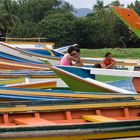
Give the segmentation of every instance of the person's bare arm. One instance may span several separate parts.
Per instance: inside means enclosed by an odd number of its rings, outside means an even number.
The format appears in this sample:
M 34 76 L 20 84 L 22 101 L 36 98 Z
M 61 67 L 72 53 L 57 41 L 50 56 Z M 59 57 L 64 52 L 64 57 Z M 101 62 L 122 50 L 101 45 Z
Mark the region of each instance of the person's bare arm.
M 67 56 L 69 60 L 69 61 L 73 61 L 79 63 L 80 61 L 79 57 L 76 57 L 76 58 L 72 56 Z
M 105 65 L 104 63 L 102 66 L 102 68 L 109 69 L 113 67 L 116 63 L 116 60 L 113 59 L 113 61 L 110 65 L 106 66 Z

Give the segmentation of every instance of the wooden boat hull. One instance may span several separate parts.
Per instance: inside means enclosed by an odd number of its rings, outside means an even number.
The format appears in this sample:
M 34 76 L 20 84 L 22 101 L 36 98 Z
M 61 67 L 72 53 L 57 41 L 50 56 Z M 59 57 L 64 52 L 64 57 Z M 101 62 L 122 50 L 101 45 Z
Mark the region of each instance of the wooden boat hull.
M 140 62 L 140 61 L 134 60 L 136 61 L 130 61 L 132 60 L 127 61 L 123 60 L 122 61 L 118 60 L 116 64 L 116 66 L 123 66 L 122 69 L 128 69 L 130 68 L 126 66 L 132 66 L 130 67 L 134 66 L 137 66 Z M 100 63 L 101 64 L 103 59 L 102 57 L 99 61 L 98 58 L 89 58 L 91 59 L 82 58 L 82 60 L 84 64 L 84 65 L 93 66 L 95 64 Z M 47 60 L 50 64 L 54 66 L 59 65 L 60 65 L 60 62 L 61 58 L 57 57 L 48 56 L 48 57 L 41 58 L 41 60 Z
M 40 82 L 28 83 L 14 84 L 10 85 L 6 85 L 6 87 L 22 88 L 27 88 L 40 89 L 54 88 L 56 87 L 56 81 L 48 81 L 46 82 Z
M 135 89 L 131 82 L 131 81 L 128 80 L 126 84 L 123 80 L 130 79 L 131 76 L 136 76 L 140 73 L 136 72 L 134 72 L 122 71 L 107 70 L 82 68 L 74 67 L 70 67 L 58 66 L 56 67 L 52 67 L 52 70 L 56 72 L 67 84 L 71 89 L 75 91 L 96 92 L 112 92 L 130 94 L 136 94 L 135 91 Z M 101 79 L 98 78 L 102 78 L 102 81 L 104 80 L 104 81 L 108 82 L 107 84 L 99 81 L 101 81 Z M 123 84 L 121 88 L 120 85 L 121 87 L 121 82 L 118 80 L 122 80 Z M 123 76 L 119 76 L 121 72 L 123 72 Z M 112 81 L 116 80 L 116 82 L 115 83 Z M 127 87 L 130 89 L 125 89 Z M 96 79 L 98 80 L 93 80 Z M 112 72 L 114 73 L 111 73 Z M 80 85 L 82 86 L 79 86 Z M 128 86 L 129 85 L 131 86 Z
M 137 92 L 140 93 L 140 78 L 134 77 L 132 80 L 133 83 L 135 87 Z M 137 66 L 133 69 L 136 71 L 140 71 L 140 66 Z
M 2 70 L 6 69 L 7 70 L 18 70 L 25 69 L 28 70 L 26 69 L 33 70 L 51 70 L 47 67 L 49 67 L 49 65 L 43 64 L 35 64 L 22 62 L 18 62 L 5 59 L 0 59 L 1 60 L 0 63 L 0 69 Z
M 38 140 L 59 140 L 65 140 L 69 139 L 71 140 L 76 139 L 81 140 L 86 139 L 84 140 L 93 139 L 100 139 L 119 138 L 123 138 L 134 137 L 138 137 L 140 136 L 140 132 L 139 127 L 131 127 L 127 128 L 127 125 L 132 125 L 135 123 L 140 123 L 139 121 L 131 121 L 131 124 L 130 122 L 125 125 L 122 123 L 118 123 L 118 125 L 121 125 L 125 127 L 125 129 L 118 128 L 120 129 L 118 130 L 112 130 L 111 129 L 115 129 L 113 127 L 114 123 L 109 123 L 113 126 L 109 128 L 108 124 L 98 124 L 82 125 L 84 126 L 80 125 L 77 126 L 77 129 L 75 129 L 69 126 L 64 126 L 64 128 L 58 130 L 58 128 L 57 126 L 53 128 L 57 128 L 57 129 L 49 131 L 45 129 L 47 129 L 47 127 L 38 127 L 37 126 L 38 130 L 35 130 L 34 127 L 30 127 L 25 129 L 23 128 L 21 132 L 19 131 L 9 132 L 3 132 L 2 136 L 0 133 L 0 140 L 6 139 L 11 140 L 21 140 L 25 139 Z M 99 125 L 105 125 L 103 126 L 107 128 L 103 130 L 99 126 Z M 82 129 L 84 128 L 82 127 L 86 127 L 86 129 Z M 44 132 L 39 131 L 39 129 L 43 131 Z M 110 129 L 110 130 L 109 132 L 107 129 Z M 12 131 L 12 129 L 8 130 L 10 131 L 10 130 Z M 87 127 L 90 126 L 89 128 Z M 32 132 L 31 130 L 32 128 Z M 48 128 L 49 130 L 49 127 Z M 68 130 L 69 129 L 71 130 Z
M 115 93 L 115 94 L 110 93 L 106 93 L 100 92 L 101 93 L 95 92 L 78 92 L 68 91 L 64 89 L 65 90 L 53 90 L 51 89 L 47 90 L 35 89 L 30 90 L 21 88 L 14 88 L 4 87 L 0 87 L 0 93 L 3 93 L 4 95 L 8 94 L 9 95 L 18 95 L 35 96 L 41 96 L 45 97 L 46 96 L 53 97 L 57 97 L 74 98 L 92 98 L 90 99 L 95 98 L 108 98 L 125 97 L 132 97 L 136 99 L 140 99 L 140 96 L 138 95 L 131 95 L 133 94 L 129 95 L 119 94 Z
M 21 83 L 22 83 L 26 80 L 23 78 L 17 78 L 15 79 L 8 79 L 0 80 L 0 85 L 12 84 Z
M 13 55 L 17 57 L 22 58 L 26 60 L 31 60 L 29 61 L 35 62 L 42 63 L 38 58 L 30 54 L 15 48 L 14 48 L 7 44 L 2 42 L 0 42 L 0 51 L 4 53 L 6 52 L 7 53 L 10 55 Z
M 139 117 L 140 109 L 140 101 L 109 102 L 105 103 L 106 102 L 100 102 L 92 103 L 95 101 L 89 101 L 83 100 L 85 101 L 79 101 L 82 103 L 74 102 L 68 103 L 63 101 L 64 102 L 47 103 L 45 102 L 38 106 L 39 102 L 35 106 L 35 103 L 22 103 L 12 106 L 0 103 L 1 108 L 0 109 L 0 139 L 5 139 L 3 138 L 10 139 L 27 139 L 27 138 L 39 140 L 40 139 L 80 139 L 95 139 L 116 138 L 133 137 L 140 136 L 140 115 Z M 105 116 L 108 118 L 112 118 L 116 121 L 107 121 L 101 120 L 100 122 L 92 121 L 86 121 L 83 117 L 83 115 L 101 116 Z
M 20 40 L 16 41 L 15 38 L 11 39 L 12 41 L 13 39 L 15 40 L 11 42 L 11 40 L 10 42 L 8 37 L 8 40 L 5 42 L 15 48 L 20 48 L 25 49 L 29 48 L 30 49 L 46 49 L 47 48 L 52 49 L 54 45 L 54 43 L 52 42 L 39 42 L 41 41 L 37 42 L 29 42 L 31 41 L 27 42 L 19 41 Z
M 44 79 L 45 78 L 50 78 L 55 79 L 53 78 L 58 78 L 58 76 L 54 73 L 51 71 L 47 71 L 33 70 L 13 70 L 15 71 L 11 70 L 6 70 L 8 71 L 4 70 L 1 70 L 0 73 L 0 79 L 4 79 L 5 77 L 5 79 L 9 78 L 7 79 L 11 78 L 11 84 L 12 82 L 12 78 L 14 82 L 16 80 L 14 79 L 25 78 L 27 77 L 33 79 L 31 78 L 36 78 L 36 79 L 40 78 Z

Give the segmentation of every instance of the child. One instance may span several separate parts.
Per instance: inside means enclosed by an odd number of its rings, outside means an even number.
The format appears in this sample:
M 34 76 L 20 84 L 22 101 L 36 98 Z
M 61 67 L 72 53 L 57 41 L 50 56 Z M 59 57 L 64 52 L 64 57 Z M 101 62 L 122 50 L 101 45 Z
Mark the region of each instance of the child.
M 112 54 L 109 52 L 108 51 L 105 55 L 105 59 L 103 61 L 102 68 L 111 69 L 115 66 L 116 62 L 117 61 L 112 58 Z
M 68 53 L 63 56 L 61 60 L 60 64 L 64 66 L 83 66 L 82 62 L 81 62 L 79 53 L 77 52 L 77 48 L 76 48 L 72 46 L 68 48 Z M 74 62 L 76 63 L 73 63 Z

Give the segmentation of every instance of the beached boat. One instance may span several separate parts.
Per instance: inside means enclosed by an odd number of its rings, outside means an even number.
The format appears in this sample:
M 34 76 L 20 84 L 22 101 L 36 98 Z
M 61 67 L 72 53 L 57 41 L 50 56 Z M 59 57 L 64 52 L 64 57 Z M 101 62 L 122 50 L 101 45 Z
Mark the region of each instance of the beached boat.
M 75 46 L 78 44 L 72 44 L 74 45 L 70 45 L 58 48 L 59 49 L 48 49 L 50 48 L 42 49 L 36 49 L 38 48 L 33 49 L 29 48 L 31 49 L 27 48 L 23 50 L 25 50 L 31 53 L 37 54 L 43 56 L 41 57 L 48 56 L 52 56 L 59 57 L 60 58 L 64 56 L 64 52 L 67 52 L 67 49 L 71 46 Z M 23 49 L 22 47 L 21 49 Z
M 33 49 L 47 49 L 45 48 L 53 49 L 54 43 L 52 42 L 45 42 L 43 41 L 47 39 L 45 38 L 7 38 L 6 36 L 5 41 L 6 43 L 11 45 L 12 47 L 17 48 L 27 49 L 26 48 L 30 49 L 28 48 Z
M 38 70 L 50 70 L 49 65 L 43 64 L 35 64 L 27 63 L 12 61 L 8 60 L 0 59 L 1 60 L 0 63 L 0 69 L 15 70 L 25 69 Z
M 132 66 L 138 66 L 140 64 L 140 60 L 129 60 L 125 59 L 127 60 L 123 59 L 125 60 L 121 59 L 116 59 L 117 63 L 116 64 L 117 67 L 121 69 L 128 69 L 132 70 L 134 67 Z M 99 63 L 101 64 L 104 58 L 81 58 L 82 61 L 85 66 L 91 66 L 91 67 L 95 64 Z M 60 65 L 60 63 L 61 57 L 51 56 L 48 56 L 44 57 L 40 57 L 40 60 L 44 61 L 48 61 L 51 65 L 55 66 L 56 65 Z
M 67 87 L 67 86 L 53 71 L 49 71 L 33 70 L 26 70 L 22 69 L 24 70 L 1 70 L 0 73 L 0 86 L 13 87 L 23 87 L 32 88 L 45 88 L 62 87 Z M 51 84 L 52 81 L 55 81 L 55 87 L 54 84 Z
M 28 60 L 32 62 L 42 63 L 38 58 L 32 55 L 31 54 L 16 48 L 14 48 L 7 44 L 3 42 L 0 42 L 0 52 L 6 54 L 10 55 L 11 56 L 15 56 L 15 57 L 23 59 Z
M 140 73 L 137 71 L 116 70 L 110 69 L 104 69 L 88 68 L 72 67 L 62 66 L 58 66 L 56 67 L 52 67 L 52 70 L 57 73 L 59 77 L 61 77 L 64 82 L 73 90 L 76 91 L 97 92 L 112 92 L 130 94 L 136 94 L 137 86 L 138 86 L 138 82 L 140 79 Z M 133 78 L 136 77 L 139 79 L 137 82 L 133 82 Z M 137 92 L 139 92 L 138 90 Z
M 65 50 L 70 46 L 65 46 L 67 47 L 63 47 L 55 50 L 51 49 L 34 49 L 28 48 L 24 49 L 20 48 L 17 49 L 18 48 L 12 48 L 14 49 L 15 49 L 21 53 L 21 52 L 31 56 L 36 57 L 40 60 L 44 61 L 48 61 L 51 65 L 58 65 L 60 64 L 60 60 L 63 56 L 64 54 L 59 51 L 61 50 Z M 8 54 L 7 53 L 2 51 L 0 54 L 0 57 L 5 58 L 16 61 L 21 62 L 32 63 L 30 62 L 35 63 L 35 62 L 38 63 L 35 61 L 31 61 L 30 59 L 28 60 L 24 58 L 19 57 L 19 54 L 18 56 L 14 55 Z M 139 60 L 129 60 L 117 59 L 117 64 L 115 65 L 122 66 L 135 66 L 139 64 L 140 62 Z M 93 65 L 97 63 L 102 63 L 103 58 L 82 58 L 83 63 L 86 65 Z M 4 43 L 1 45 L 5 45 L 7 47 L 11 48 L 13 47 L 11 45 Z M 75 46 L 75 44 L 73 45 L 69 45 L 71 46 Z M 44 62 L 39 62 L 42 63 Z
M 58 65 L 60 64 L 60 60 L 63 55 L 64 55 L 63 52 L 66 52 L 69 47 L 71 46 L 75 46 L 78 44 L 75 44 L 63 47 L 56 49 L 52 49 L 45 47 L 47 48 L 32 47 L 34 48 L 30 47 L 29 46 L 30 42 L 26 43 L 28 42 L 16 42 L 18 43 L 14 42 L 6 42 L 9 47 L 9 43 L 10 45 L 10 47 L 19 48 L 21 49 L 21 51 L 25 51 L 30 54 L 36 57 L 40 58 L 40 60 L 45 60 L 45 61 L 47 60 L 50 64 L 54 65 Z M 140 64 L 139 60 L 129 60 L 117 59 L 117 65 L 122 66 L 134 66 L 138 65 L 139 62 Z M 101 63 L 103 59 L 104 58 L 82 58 L 83 62 L 87 65 L 92 65 L 97 63 Z M 29 60 L 28 61 L 24 59 L 18 58 L 18 59 L 14 56 L 8 56 L 8 54 L 4 54 L 4 51 L 1 55 L 0 53 L 1 58 L 2 56 L 5 57 L 10 58 L 10 59 L 22 62 L 28 62 Z M 22 44 L 20 47 L 20 43 Z M 37 44 L 36 42 L 35 44 Z M 19 47 L 18 46 L 19 43 Z
M 121 59 L 115 58 L 116 62 L 116 66 L 121 66 L 119 67 L 123 66 L 127 68 L 129 68 L 130 65 L 132 69 L 132 66 L 136 66 L 140 64 L 140 60 L 136 59 Z M 102 63 L 104 58 L 82 58 L 83 62 L 86 64 L 95 64 L 100 63 L 101 64 Z
M 56 52 L 62 53 L 66 52 L 69 47 L 72 46 L 77 46 L 77 44 L 70 45 L 62 47 L 55 49 L 53 49 L 53 46 L 56 44 L 52 42 L 46 42 L 42 41 L 47 39 L 45 38 L 8 38 L 6 37 L 5 39 L 7 44 L 9 44 L 13 47 L 15 48 L 28 49 L 34 49 L 47 50 L 49 49 Z
M 42 66 L 44 68 L 45 66 L 46 70 L 48 69 L 49 71 L 49 68 L 47 68 L 51 65 L 45 64 L 36 64 L 28 62 L 20 62 L 6 59 L 0 58 L 1 66 L 0 64 L 0 69 L 8 69 L 6 70 L 10 69 L 8 70 L 12 69 L 16 69 L 14 70 L 18 69 L 22 69 L 20 70 L 24 69 L 28 70 L 26 69 L 31 69 L 33 68 L 31 67 L 35 67 L 33 69 L 36 69 L 37 67 L 37 70 L 40 66 L 40 70 Z
M 16 78 L 14 79 L 0 79 L 0 85 L 13 84 L 17 83 L 21 83 L 25 81 L 25 79 L 23 78 Z
M 55 88 L 57 84 L 56 85 L 56 81 L 45 81 L 43 82 L 39 81 L 40 82 L 25 83 L 20 83 L 10 84 L 4 85 L 4 87 L 8 87 L 21 88 L 27 88 L 40 89 Z
M 39 54 L 45 56 L 51 55 L 50 56 L 62 57 L 64 52 L 66 52 L 69 47 L 72 46 L 77 46 L 77 44 L 70 45 L 62 47 L 55 49 L 53 49 L 54 43 L 52 42 L 41 42 L 41 40 L 45 39 L 43 38 L 6 38 L 6 42 L 4 42 L 8 44 L 12 47 L 16 48 L 20 48 L 20 49 L 28 51 L 32 53 Z M 35 40 L 34 42 L 30 42 L 33 40 Z M 25 40 L 27 41 L 28 39 L 28 42 L 25 42 Z M 35 42 L 36 41 L 38 42 Z
M 13 79 L 22 78 L 29 78 L 33 79 L 34 78 L 38 79 L 38 78 L 42 79 L 41 78 L 43 79 L 46 78 L 44 79 L 49 78 L 58 78 L 58 77 L 54 72 L 49 70 L 50 69 L 46 70 L 40 70 L 36 69 L 38 70 L 26 69 L 21 68 L 20 70 L 11 70 L 10 68 L 6 70 L 4 69 L 5 70 L 0 70 L 0 79 L 4 80 L 5 79 L 10 79 L 8 78 L 15 80 Z
M 2 95 L 7 95 L 8 93 L 8 97 L 10 95 L 17 95 L 22 96 L 20 95 L 33 96 L 39 96 L 46 97 L 44 96 L 57 97 L 74 98 L 110 98 L 123 97 L 121 98 L 126 97 L 131 97 L 136 99 L 140 99 L 140 96 L 137 94 L 120 94 L 116 93 L 102 92 L 78 92 L 72 91 L 67 88 L 63 88 L 49 89 L 32 89 L 16 88 L 4 87 L 0 87 L 0 93 L 4 94 Z
M 0 140 L 3 139 L 13 140 L 22 139 L 32 139 L 39 140 L 43 139 L 47 140 L 52 139 L 56 140 L 57 139 L 99 139 L 116 138 L 120 138 L 140 136 L 140 102 L 133 100 L 129 101 L 117 102 L 114 99 L 112 102 L 98 101 L 91 101 L 82 100 L 78 101 L 64 101 L 38 102 L 34 102 L 28 103 L 30 102 L 16 103 L 12 104 L 0 103 Z
M 9 101 L 16 101 L 20 102 L 30 100 L 31 101 L 35 101 L 33 100 L 38 101 L 55 101 L 62 100 L 62 101 L 66 100 L 70 100 L 71 101 L 77 99 L 75 98 L 59 97 L 51 96 L 53 97 L 48 96 L 44 96 L 34 95 L 28 95 L 20 94 L 16 94 L 12 93 L 14 94 L 0 93 L 0 102 L 7 102 L 7 100 L 9 105 Z

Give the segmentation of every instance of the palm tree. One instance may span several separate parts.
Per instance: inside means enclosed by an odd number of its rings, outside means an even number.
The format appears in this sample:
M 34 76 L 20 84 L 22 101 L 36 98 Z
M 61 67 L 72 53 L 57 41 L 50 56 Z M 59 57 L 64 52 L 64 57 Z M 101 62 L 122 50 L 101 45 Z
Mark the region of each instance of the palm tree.
M 136 0 L 135 2 L 130 4 L 129 6 L 128 4 L 128 7 L 134 9 L 136 12 L 137 13 L 140 15 L 140 1 Z
M 123 5 L 117 0 L 114 1 L 110 3 L 112 4 L 109 5 L 118 6 L 125 6 Z
M 101 0 L 97 0 L 97 2 L 94 6 L 93 9 L 93 13 L 94 13 L 96 17 L 102 18 L 106 15 L 108 6 L 109 5 L 105 6 L 104 7 L 104 2 Z
M 1 0 L 0 5 L 0 33 L 1 31 L 4 35 L 5 34 L 9 32 L 11 28 L 14 24 L 17 19 L 17 18 L 14 14 L 16 8 L 15 7 L 15 1 L 7 0 Z
M 3 30 L 5 29 L 6 22 L 7 22 L 5 18 L 6 18 L 7 15 L 6 15 L 5 11 L 1 10 L 0 11 L 0 29 Z
M 66 1 L 63 5 L 63 8 L 72 12 L 74 12 L 74 7 L 70 4 L 67 2 Z
M 10 23 L 14 24 L 14 20 L 16 19 L 16 16 L 14 15 L 16 7 L 15 6 L 15 1 L 7 0 L 0 0 L 2 1 L 1 4 L 1 9 L 4 10 L 7 17 L 7 19 Z

